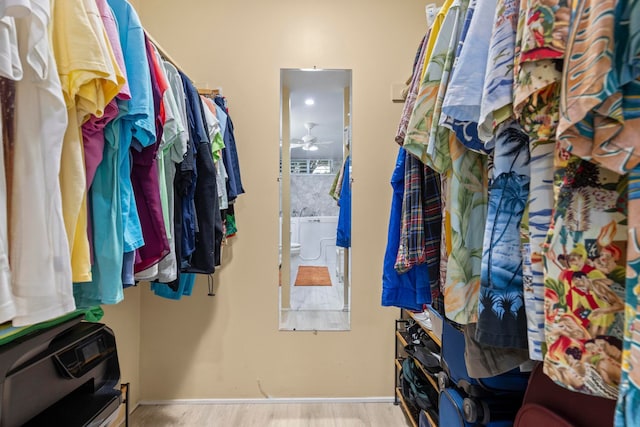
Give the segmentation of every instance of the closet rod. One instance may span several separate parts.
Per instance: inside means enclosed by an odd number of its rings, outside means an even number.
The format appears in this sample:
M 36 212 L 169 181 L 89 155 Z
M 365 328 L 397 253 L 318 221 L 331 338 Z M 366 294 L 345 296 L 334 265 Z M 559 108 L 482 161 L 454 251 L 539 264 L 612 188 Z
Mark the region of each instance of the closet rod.
M 187 74 L 185 70 L 181 67 L 155 39 L 145 30 L 145 33 L 150 42 L 156 47 L 164 59 L 174 65 L 177 69 L 181 71 L 185 74 Z M 222 95 L 222 91 L 221 88 L 210 89 L 206 88 L 198 88 L 198 94 L 210 97 L 214 97 L 217 95 Z
M 149 40 L 158 50 L 164 59 L 172 64 L 179 70 L 186 74 L 187 74 L 185 70 L 180 66 L 178 64 L 158 42 L 145 30 L 145 33 Z

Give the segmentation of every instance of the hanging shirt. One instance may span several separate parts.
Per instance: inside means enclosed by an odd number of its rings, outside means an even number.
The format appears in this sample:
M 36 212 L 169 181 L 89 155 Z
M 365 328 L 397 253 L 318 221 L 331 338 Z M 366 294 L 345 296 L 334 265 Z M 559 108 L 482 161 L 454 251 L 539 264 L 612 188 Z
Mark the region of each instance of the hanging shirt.
M 125 0 L 108 0 L 118 24 L 121 44 L 125 61 L 131 94 L 131 99 L 128 105 L 127 115 L 120 122 L 121 127 L 119 156 L 120 174 L 120 187 L 124 242 L 124 252 L 129 252 L 141 247 L 144 243 L 130 177 L 131 172 L 129 147 L 132 144 L 139 148 L 149 146 L 155 142 L 155 135 L 154 112 L 149 66 L 146 57 L 146 51 L 144 39 L 144 32 L 137 14 L 131 5 Z
M 164 72 L 157 60 L 154 49 L 149 40 L 145 37 L 147 58 L 149 65 L 152 89 L 157 138 L 156 142 L 138 151 L 135 146 L 132 152 L 132 168 L 131 177 L 145 244 L 136 251 L 134 271 L 138 272 L 158 263 L 165 256 L 169 253 L 169 248 L 163 216 L 163 211 L 160 196 L 160 188 L 158 172 L 158 164 L 156 157 L 163 133 L 164 120 L 166 119 L 166 113 L 162 101 L 168 86 Z
M 395 167 L 391 179 L 391 184 L 393 192 L 388 231 L 387 244 L 384 257 L 382 281 L 382 293 L 381 302 L 382 306 L 395 306 L 406 309 L 419 311 L 423 309 L 423 298 L 419 298 L 418 295 L 425 295 L 429 293 L 427 286 L 429 282 L 429 275 L 426 263 L 416 265 L 403 274 L 399 274 L 394 268 L 400 241 L 403 196 L 405 185 L 405 164 L 407 156 L 406 150 L 400 146 L 398 153 Z
M 513 70 L 519 8 L 520 0 L 498 0 L 494 22 L 485 75 L 478 130 L 479 136 L 483 141 L 488 141 L 492 138 L 496 127 L 512 115 L 513 86 L 514 78 Z
M 118 43 L 122 51 L 129 85 L 121 90 L 118 96 L 119 115 L 105 127 L 105 147 L 102 161 L 98 166 L 91 190 L 92 214 L 94 237 L 94 260 L 91 284 L 74 285 L 74 295 L 79 306 L 85 307 L 97 304 L 116 304 L 123 299 L 123 283 L 122 278 L 124 253 L 133 251 L 135 246 L 143 243 L 139 231 L 139 222 L 134 200 L 134 212 L 129 211 L 133 197 L 131 190 L 129 149 L 134 135 L 138 143 L 143 142 L 147 145 L 155 139 L 153 121 L 153 105 L 149 98 L 150 94 L 149 72 L 144 49 L 144 33 L 134 9 L 125 0 L 107 0 L 118 25 Z
M 420 76 L 420 82 L 424 81 L 428 63 L 432 57 L 437 39 L 443 27 L 446 16 L 451 6 L 454 2 L 454 0 L 446 0 L 438 11 L 431 26 L 431 30 L 427 40 L 427 42 L 424 59 L 424 63 L 422 67 L 422 72 Z M 420 88 L 419 92 L 422 92 L 422 88 Z
M 98 166 L 102 161 L 105 148 L 104 133 L 104 127 L 118 116 L 118 108 L 117 99 L 112 99 L 105 108 L 102 117 L 92 115 L 82 126 L 82 133 L 86 175 L 87 190 L 90 190 Z M 117 24 L 110 8 L 105 0 L 97 0 L 96 2 L 108 41 L 107 46 L 112 52 L 115 63 L 114 68 L 118 82 L 123 84 L 117 97 L 128 96 L 129 90 L 126 75 L 126 71 L 118 34 Z M 91 212 L 89 211 L 87 232 L 90 246 L 91 262 L 94 263 L 94 255 L 93 228 Z M 87 199 L 89 210 L 92 203 L 89 196 Z
M 450 163 L 448 153 L 438 151 L 441 147 L 436 142 L 441 143 L 448 140 L 448 130 L 438 128 L 440 108 L 448 79 L 448 74 L 451 68 L 456 47 L 468 1 L 454 0 L 448 10 L 435 43 L 431 57 L 428 61 L 416 102 L 407 130 L 407 135 L 403 145 L 405 149 L 438 172 L 442 173 Z
M 222 239 L 222 222 L 218 203 L 216 179 L 216 174 L 203 106 L 200 97 L 192 84 L 187 96 L 188 104 L 193 107 L 193 116 L 201 129 L 196 132 L 204 131 L 204 138 L 199 140 L 195 148 L 195 154 L 197 174 L 195 185 L 193 201 L 195 212 L 195 218 L 196 230 L 193 250 L 185 271 L 193 273 L 209 274 L 213 273 L 216 264 L 219 264 L 220 252 L 220 246 Z
M 479 138 L 477 129 L 480 118 L 480 110 L 489 48 L 491 41 L 492 26 L 497 0 L 478 0 L 470 2 L 465 22 L 468 26 L 465 33 L 464 27 L 462 34 L 451 76 L 443 103 L 440 124 L 454 131 L 459 141 L 469 149 L 480 152 L 487 152 L 483 141 Z
M 165 122 L 162 147 L 163 147 L 162 157 L 164 168 L 164 178 L 166 189 L 170 229 L 169 239 L 170 247 L 170 253 L 158 263 L 158 272 L 155 280 L 166 283 L 176 280 L 178 272 L 178 268 L 176 256 L 176 249 L 177 241 L 175 215 L 175 191 L 174 182 L 176 174 L 176 164 L 181 163 L 186 152 L 189 138 L 184 91 L 181 78 L 176 68 L 171 63 L 164 61 L 164 67 L 171 90 L 165 93 L 166 100 L 174 99 L 175 105 L 171 107 L 171 102 L 167 103 L 167 111 L 172 110 L 176 123 L 175 135 L 170 128 L 168 130 Z
M 640 427 L 640 418 L 638 412 L 640 405 L 640 335 L 640 286 L 638 286 L 638 279 L 640 272 L 640 221 L 638 215 L 640 211 L 640 171 L 637 167 L 629 175 L 628 206 L 629 221 L 627 246 L 626 289 L 624 339 L 622 357 L 622 377 L 620 383 L 619 396 L 616 408 L 615 421 L 615 427 Z
M 23 16 L 15 19 L 20 57 L 24 72 L 23 79 L 16 83 L 14 164 L 12 180 L 9 242 L 11 258 L 12 285 L 16 306 L 16 315 L 13 320 L 14 326 L 23 326 L 51 319 L 74 310 L 69 244 L 66 236 L 62 211 L 59 176 L 62 145 L 68 118 L 57 69 L 49 41 L 48 31 L 51 15 L 49 0 L 34 0 L 29 2 L 15 2 L 5 13 Z
M 11 185 L 12 169 L 10 163 L 5 161 L 5 150 L 9 161 L 13 158 L 12 149 L 14 145 L 15 121 L 15 91 L 16 81 L 22 79 L 23 73 L 19 54 L 16 30 L 14 18 L 10 16 L 2 16 L 2 10 L 0 10 L 0 324 L 10 320 L 17 314 L 11 286 L 11 275 L 9 263 L 8 207 L 7 203 L 11 196 L 7 192 L 8 187 L 6 177 L 9 176 L 9 189 Z M 5 170 L 5 163 L 9 166 Z
M 135 279 L 148 281 L 155 280 L 172 281 L 176 279 L 175 244 L 173 238 L 173 178 L 175 174 L 175 165 L 170 156 L 174 146 L 183 136 L 186 142 L 185 130 L 172 88 L 170 87 L 164 93 L 163 101 L 165 113 L 165 120 L 157 157 L 159 185 L 159 193 L 161 201 L 163 219 L 170 252 L 156 264 L 135 274 Z M 153 50 L 159 62 L 163 64 L 164 72 L 166 76 L 166 64 L 161 59 L 158 52 Z M 166 260 L 171 262 L 161 266 L 161 263 Z
M 224 161 L 220 161 L 222 154 L 222 149 L 225 147 L 222 135 L 220 123 L 216 116 L 217 113 L 216 106 L 210 98 L 203 98 L 206 108 L 208 108 L 215 121 L 216 125 L 213 130 L 214 134 L 212 140 L 212 148 L 214 160 L 216 168 L 216 179 L 220 210 L 223 211 L 229 207 L 226 183 L 228 178 L 228 175 L 224 166 Z
M 483 246 L 480 298 L 478 308 L 478 320 L 475 337 L 479 343 L 495 347 L 527 348 L 526 319 L 524 308 L 522 261 L 520 247 L 520 225 L 529 194 L 529 140 L 518 124 L 512 121 L 499 129 L 495 139 L 493 158 L 492 178 L 489 187 L 488 211 Z
M 350 178 L 351 168 L 351 159 L 348 155 L 345 160 L 344 177 L 343 179 L 342 190 L 340 194 L 339 205 L 340 208 L 338 216 L 337 234 L 336 241 L 336 246 L 347 248 L 351 247 L 351 182 Z
M 558 120 L 562 58 L 566 44 L 564 32 L 568 27 L 567 7 L 564 0 L 559 3 L 556 13 L 552 13 L 552 9 L 538 0 L 521 0 L 516 47 L 514 93 L 514 115 L 530 139 L 529 145 L 532 161 L 530 165 L 530 195 L 527 207 L 528 215 L 523 224 L 523 276 L 529 353 L 532 360 L 543 360 L 542 345 L 544 341 L 544 284 L 542 250 L 551 220 L 551 208 L 554 202 L 553 193 L 555 136 Z
M 582 158 L 598 163 L 618 173 L 626 173 L 640 163 L 638 148 L 640 144 L 640 76 L 636 59 L 640 53 L 637 38 L 637 20 L 631 13 L 637 13 L 636 6 L 631 2 L 581 0 L 572 3 L 572 23 L 569 34 L 568 50 L 563 71 L 563 85 L 561 94 L 560 117 L 557 134 L 561 147 Z
M 224 97 L 216 96 L 214 100 L 217 106 L 223 110 L 226 115 L 226 124 L 221 125 L 224 129 L 223 133 L 225 146 L 223 150 L 223 160 L 225 163 L 225 167 L 229 175 L 228 186 L 228 197 L 230 202 L 236 199 L 239 195 L 244 193 L 241 177 L 239 161 L 234 133 L 233 123 L 227 109 Z M 219 120 L 222 121 L 219 116 Z
M 460 324 L 477 323 L 483 241 L 487 210 L 487 156 L 466 149 L 452 134 L 450 141 L 450 147 L 452 167 L 448 183 L 448 191 L 446 202 L 448 223 L 450 231 L 445 233 L 448 249 L 447 265 L 445 274 L 444 297 L 445 315 L 450 319 Z
M 573 157 L 562 172 L 564 176 L 556 200 L 553 221 L 545 251 L 545 336 L 547 347 L 544 362 L 544 371 L 551 379 L 569 389 L 612 399 L 616 398 L 620 381 L 620 371 L 624 308 L 624 287 L 607 276 L 619 265 L 625 265 L 624 248 L 626 244 L 627 234 L 626 178 L 611 172 L 598 165 Z M 610 254 L 616 254 L 612 260 Z
M 426 48 L 430 31 L 429 30 L 423 38 L 419 46 L 408 91 L 408 93 L 403 106 L 403 110 L 396 134 L 395 140 L 397 143 L 403 145 L 407 129 L 413 108 L 414 108 L 420 85 L 425 58 L 426 52 Z
M 195 193 L 198 176 L 197 163 L 197 155 L 200 145 L 208 142 L 208 137 L 202 113 L 200 99 L 196 89 L 187 76 L 180 71 L 186 98 L 186 103 L 189 127 L 189 142 L 188 155 L 191 158 L 185 158 L 181 165 L 183 175 L 182 184 L 183 188 L 181 192 L 182 196 L 182 230 L 182 268 L 188 268 L 190 264 L 190 258 L 195 249 L 197 223 L 195 201 Z
M 104 27 L 95 1 L 83 0 L 74 0 L 54 3 L 53 11 L 52 44 L 67 108 L 69 124 L 66 131 L 63 146 L 60 177 L 65 225 L 71 251 L 72 269 L 75 282 L 85 282 L 91 280 L 91 269 L 89 243 L 87 235 L 86 178 L 82 136 L 80 127 L 92 115 L 101 117 L 108 103 L 115 97 L 125 80 L 121 73 L 116 74 L 117 65 L 106 36 Z
M 440 294 L 439 290 L 441 230 L 442 218 L 441 195 L 441 184 L 440 175 L 410 154 L 405 161 L 405 172 L 401 232 L 395 268 L 399 273 L 403 273 L 420 264 L 426 263 L 428 267 L 428 275 L 431 291 L 421 296 L 416 302 L 428 303 L 432 301 L 431 296 Z
M 469 0 L 455 0 L 449 11 L 449 14 L 453 15 L 453 22 L 446 50 L 438 60 L 443 62 L 442 71 L 433 108 L 427 116 L 427 120 L 430 126 L 429 136 L 426 153 L 429 163 L 433 164 L 434 170 L 440 171 L 448 168 L 449 162 L 448 148 L 450 131 L 445 127 L 440 126 L 440 119 L 443 101 L 446 94 L 451 69 L 452 69 L 457 46 L 459 41 L 464 24 Z
M 92 114 L 82 126 L 82 133 L 86 173 L 87 188 L 90 188 L 95 175 L 95 171 L 102 159 L 104 148 L 104 127 L 118 115 L 118 109 L 115 97 L 106 105 L 101 117 Z M 129 93 L 124 62 L 118 34 L 117 24 L 111 10 L 105 0 L 95 0 L 106 37 L 105 52 L 106 58 L 115 61 L 113 68 L 120 89 L 118 93 Z M 100 28 L 93 20 L 92 26 L 97 35 Z

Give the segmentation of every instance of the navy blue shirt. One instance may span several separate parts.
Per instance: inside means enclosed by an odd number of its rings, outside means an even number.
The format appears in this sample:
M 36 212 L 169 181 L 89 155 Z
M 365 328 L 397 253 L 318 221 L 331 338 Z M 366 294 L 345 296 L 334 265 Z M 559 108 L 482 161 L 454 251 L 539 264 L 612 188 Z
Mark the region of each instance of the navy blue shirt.
M 224 97 L 216 96 L 214 102 L 220 107 L 224 109 L 227 114 L 226 128 L 223 136 L 225 147 L 222 151 L 222 158 L 228 175 L 227 186 L 228 199 L 230 203 L 237 198 L 237 196 L 245 192 L 242 184 L 237 149 L 235 139 L 233 123 L 230 116 L 227 111 Z

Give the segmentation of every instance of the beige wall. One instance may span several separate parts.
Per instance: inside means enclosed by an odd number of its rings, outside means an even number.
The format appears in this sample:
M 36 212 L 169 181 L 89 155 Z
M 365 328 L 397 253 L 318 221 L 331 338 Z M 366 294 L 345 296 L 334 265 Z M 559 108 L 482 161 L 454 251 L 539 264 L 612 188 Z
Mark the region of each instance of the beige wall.
M 192 398 L 330 397 L 392 396 L 393 390 L 394 319 L 400 311 L 380 306 L 381 278 L 391 193 L 389 182 L 398 149 L 393 140 L 402 106 L 390 101 L 390 84 L 407 80 L 418 43 L 426 28 L 423 1 L 324 0 L 236 1 L 208 0 L 139 0 L 135 2 L 145 28 L 179 64 L 199 88 L 223 86 L 234 122 L 246 195 L 240 196 L 236 209 L 239 232 L 223 255 L 223 266 L 215 274 L 216 297 L 207 297 L 205 278 L 197 282 L 194 295 L 177 302 L 155 297 L 144 283 L 140 290 L 140 330 L 121 330 L 121 342 L 127 345 L 140 337 L 140 399 L 149 400 Z M 278 332 L 278 208 L 279 68 L 320 67 L 353 69 L 353 273 L 352 330 L 348 332 Z M 127 365 L 135 366 L 137 356 L 127 349 Z
M 134 287 L 125 289 L 124 294 L 125 298 L 123 302 L 114 306 L 104 306 L 105 315 L 102 321 L 112 329 L 115 335 L 121 374 L 121 382 L 126 383 L 130 383 L 130 401 L 136 403 L 141 399 L 140 377 L 140 288 Z

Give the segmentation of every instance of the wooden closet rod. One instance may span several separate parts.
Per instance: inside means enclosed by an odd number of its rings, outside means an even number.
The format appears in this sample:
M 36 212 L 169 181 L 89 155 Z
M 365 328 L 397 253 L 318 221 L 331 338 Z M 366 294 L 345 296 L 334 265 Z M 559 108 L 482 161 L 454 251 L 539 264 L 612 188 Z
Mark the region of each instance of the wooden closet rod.
M 145 30 L 145 33 L 149 40 L 158 50 L 164 59 L 172 64 L 179 70 L 186 74 L 185 70 L 180 66 L 157 41 Z
M 158 50 L 164 59 L 172 64 L 179 70 L 186 74 L 185 70 L 181 67 L 155 39 L 145 30 L 145 33 L 149 40 Z M 198 88 L 197 90 L 200 95 L 206 96 L 213 97 L 217 95 L 222 95 L 221 88 L 210 89 L 206 88 Z

